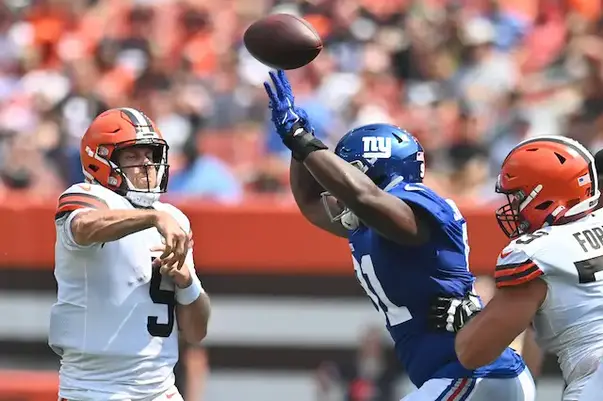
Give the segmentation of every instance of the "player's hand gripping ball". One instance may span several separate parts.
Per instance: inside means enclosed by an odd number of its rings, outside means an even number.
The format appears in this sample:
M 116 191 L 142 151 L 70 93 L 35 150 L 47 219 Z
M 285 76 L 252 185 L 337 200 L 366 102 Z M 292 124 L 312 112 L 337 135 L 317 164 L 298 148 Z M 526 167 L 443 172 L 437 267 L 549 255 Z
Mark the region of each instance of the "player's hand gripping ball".
M 306 21 L 289 14 L 272 14 L 255 22 L 244 32 L 244 42 L 245 46 L 252 56 L 262 63 L 272 68 L 287 70 L 299 68 L 306 65 L 316 58 L 322 49 L 323 45 L 321 38 L 312 26 Z

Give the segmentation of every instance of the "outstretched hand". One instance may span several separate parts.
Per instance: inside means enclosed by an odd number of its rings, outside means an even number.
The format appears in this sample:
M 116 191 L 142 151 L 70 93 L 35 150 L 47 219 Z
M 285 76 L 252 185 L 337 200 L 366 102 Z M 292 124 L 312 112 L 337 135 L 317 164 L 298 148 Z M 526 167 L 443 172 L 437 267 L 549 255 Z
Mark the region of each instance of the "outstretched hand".
M 280 137 L 283 138 L 294 134 L 294 127 L 296 123 L 307 132 L 312 133 L 313 129 L 306 113 L 303 109 L 295 106 L 294 101 L 295 100 L 291 86 L 283 70 L 279 70 L 275 72 L 273 70 L 269 73 L 272 83 L 272 87 L 269 81 L 263 83 L 269 99 L 269 105 L 272 115 L 272 121 Z

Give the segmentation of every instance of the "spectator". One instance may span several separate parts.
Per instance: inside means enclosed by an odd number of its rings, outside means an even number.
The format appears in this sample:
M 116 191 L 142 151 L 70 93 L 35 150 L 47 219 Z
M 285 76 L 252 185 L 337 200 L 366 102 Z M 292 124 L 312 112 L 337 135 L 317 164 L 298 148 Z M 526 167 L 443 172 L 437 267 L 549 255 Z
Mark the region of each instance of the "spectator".
M 462 32 L 462 41 L 466 48 L 465 58 L 453 80 L 453 85 L 456 95 L 466 101 L 470 109 L 479 114 L 489 116 L 494 113 L 498 101 L 508 93 L 515 89 L 519 79 L 517 67 L 508 55 L 497 52 L 493 46 L 496 33 L 491 23 L 485 19 L 477 18 L 468 21 Z
M 201 155 L 197 149 L 196 137 L 191 136 L 183 148 L 184 164 L 181 170 L 173 174 L 170 178 L 168 191 L 171 196 L 180 196 L 185 195 L 198 196 L 218 201 L 231 203 L 240 201 L 242 194 L 242 188 L 237 179 L 227 166 L 219 159 L 209 155 Z
M 495 44 L 497 49 L 506 52 L 511 50 L 521 43 L 529 27 L 529 22 L 526 17 L 516 13 L 511 13 L 501 8 L 501 0 L 488 0 L 486 6 L 486 11 L 483 16 L 490 21 L 494 27 L 495 33 Z

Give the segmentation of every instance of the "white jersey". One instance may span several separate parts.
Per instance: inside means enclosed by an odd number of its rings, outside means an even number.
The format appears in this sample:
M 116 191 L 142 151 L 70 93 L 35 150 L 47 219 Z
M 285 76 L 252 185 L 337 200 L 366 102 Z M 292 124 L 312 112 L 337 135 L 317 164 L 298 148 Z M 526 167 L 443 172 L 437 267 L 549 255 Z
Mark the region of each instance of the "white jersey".
M 588 379 L 595 371 L 603 354 L 603 209 L 575 222 L 563 225 L 548 227 L 523 236 L 510 243 L 501 253 L 498 259 L 495 275 L 498 288 L 523 283 L 539 277 L 546 282 L 548 289 L 546 298 L 536 315 L 533 321 L 537 341 L 543 349 L 556 354 L 565 380 L 568 386 L 564 394 L 564 400 L 577 400 L 582 388 Z
M 173 368 L 178 358 L 178 328 L 175 315 L 174 285 L 169 278 L 161 276 L 158 271 L 153 272 L 151 248 L 162 245 L 162 238 L 155 228 L 147 229 L 112 242 L 82 246 L 75 243 L 71 229 L 71 221 L 76 214 L 90 208 L 133 209 L 132 205 L 123 197 L 99 185 L 77 184 L 65 191 L 60 197 L 56 216 L 55 275 L 58 287 L 57 301 L 51 309 L 49 344 L 61 358 L 60 381 L 60 396 L 67 399 L 84 400 L 119 400 L 142 399 L 164 392 L 174 384 Z M 190 232 L 190 224 L 185 215 L 172 205 L 156 202 L 152 207 L 172 214 L 186 232 Z M 187 264 L 194 266 L 190 251 Z

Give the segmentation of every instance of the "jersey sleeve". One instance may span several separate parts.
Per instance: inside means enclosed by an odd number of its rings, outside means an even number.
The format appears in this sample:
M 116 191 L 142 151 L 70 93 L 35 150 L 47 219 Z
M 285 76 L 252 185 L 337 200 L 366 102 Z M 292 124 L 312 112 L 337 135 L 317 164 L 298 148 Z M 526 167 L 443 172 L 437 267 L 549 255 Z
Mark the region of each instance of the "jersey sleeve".
M 402 183 L 388 191 L 392 195 L 413 206 L 418 206 L 431 216 L 440 224 L 444 225 L 454 220 L 454 212 L 449 204 L 443 199 L 422 184 L 412 184 Z
M 544 274 L 544 271 L 538 266 L 537 262 L 522 249 L 510 245 L 501 252 L 498 258 L 495 270 L 495 281 L 498 288 L 514 286 L 526 283 Z
M 105 209 L 109 208 L 107 200 L 103 199 L 99 194 L 85 188 L 91 188 L 92 186 L 85 184 L 79 184 L 73 186 L 64 192 L 59 198 L 55 214 L 55 220 L 59 219 L 79 209 Z
M 71 228 L 73 219 L 82 211 L 93 209 L 109 209 L 109 201 L 95 185 L 83 184 L 76 184 L 69 188 L 60 195 L 55 212 L 55 223 L 57 230 L 57 240 L 67 249 L 71 251 L 92 248 L 98 244 L 93 244 L 85 246 L 78 244 L 75 240 Z

